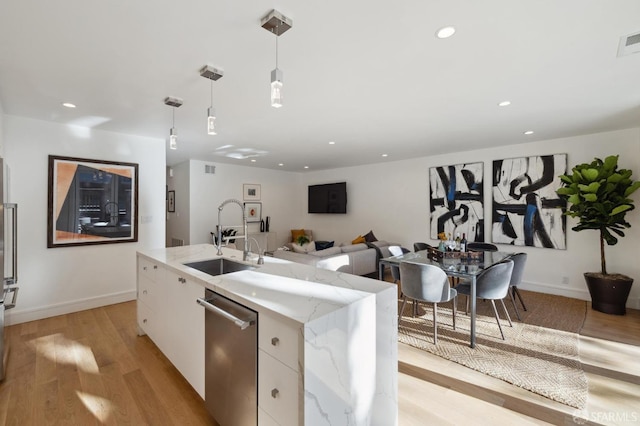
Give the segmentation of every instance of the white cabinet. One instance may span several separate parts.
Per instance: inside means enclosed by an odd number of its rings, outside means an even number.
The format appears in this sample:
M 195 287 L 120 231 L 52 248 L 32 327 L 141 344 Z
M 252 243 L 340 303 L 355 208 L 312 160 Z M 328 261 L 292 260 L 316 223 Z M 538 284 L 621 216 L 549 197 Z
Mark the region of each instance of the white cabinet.
M 301 396 L 303 392 L 302 376 L 300 370 L 301 351 L 299 330 L 265 313 L 259 313 L 258 358 L 258 406 L 269 416 L 260 416 L 260 425 L 275 423 L 281 426 L 286 426 L 302 424 L 304 419 L 300 418 L 303 411 Z
M 164 346 L 163 341 L 164 335 L 162 327 L 162 307 L 164 303 L 164 294 L 162 290 L 164 274 L 164 268 L 155 263 L 143 258 L 138 257 L 137 286 L 137 320 L 139 328 L 139 335 L 146 334 L 159 346 Z
M 204 353 L 205 349 L 204 318 L 204 309 L 196 303 L 197 298 L 203 298 L 205 290 L 203 286 L 171 271 L 166 271 L 165 278 L 167 296 L 166 323 L 166 332 L 170 337 L 170 347 L 165 354 L 198 393 L 204 398 L 204 389 L 205 379 L 204 368 L 205 362 Z
M 262 232 L 258 233 L 249 233 L 251 244 L 251 251 L 257 254 L 258 250 L 255 246 L 255 242 L 251 238 L 256 240 L 261 250 L 265 252 L 271 252 L 277 250 L 277 234 L 274 232 Z M 236 240 L 236 246 L 240 249 L 242 249 L 243 240 Z
M 140 256 L 138 256 L 138 284 L 137 315 L 140 334 L 147 334 L 201 396 L 204 397 L 204 309 L 196 303 L 196 299 L 204 297 L 204 287 Z

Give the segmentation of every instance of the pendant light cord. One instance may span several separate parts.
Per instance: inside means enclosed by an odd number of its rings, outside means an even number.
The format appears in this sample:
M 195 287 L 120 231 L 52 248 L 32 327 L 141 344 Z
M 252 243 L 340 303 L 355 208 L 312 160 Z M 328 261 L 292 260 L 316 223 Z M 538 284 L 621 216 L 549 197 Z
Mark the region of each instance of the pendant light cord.
M 212 109 L 213 105 L 213 80 L 210 81 L 211 85 L 211 99 L 210 106 Z
M 172 127 L 175 128 L 175 107 L 173 107 L 172 112 Z

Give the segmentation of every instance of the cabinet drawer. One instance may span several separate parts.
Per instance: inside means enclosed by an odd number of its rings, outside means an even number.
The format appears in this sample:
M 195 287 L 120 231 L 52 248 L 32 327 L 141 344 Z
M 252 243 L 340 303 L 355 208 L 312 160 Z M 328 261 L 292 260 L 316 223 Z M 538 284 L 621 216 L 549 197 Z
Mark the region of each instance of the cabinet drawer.
M 258 342 L 258 347 L 296 371 L 299 371 L 300 347 L 300 342 L 301 338 L 298 329 L 277 319 L 264 313 L 260 313 L 259 318 L 259 337 Z
M 260 407 L 258 410 L 258 426 L 279 426 L 279 424 L 270 416 L 262 409 Z
M 143 302 L 151 308 L 154 309 L 158 307 L 159 294 L 158 294 L 160 290 L 157 283 L 154 282 L 145 276 L 140 276 L 138 282 L 138 292 L 137 296 L 139 301 Z
M 300 411 L 299 402 L 299 384 L 298 373 L 278 361 L 260 349 L 258 352 L 258 369 L 259 373 L 258 388 L 258 405 L 281 426 L 290 426 L 299 424 L 299 415 Z
M 158 325 L 157 326 L 156 321 L 157 316 L 149 307 L 149 306 L 139 300 L 138 299 L 137 306 L 137 321 L 140 328 L 153 340 L 157 337 L 157 333 Z
M 158 269 L 159 269 L 158 265 L 148 260 L 138 256 L 139 261 L 138 266 L 139 277 L 145 277 L 155 282 L 158 274 Z

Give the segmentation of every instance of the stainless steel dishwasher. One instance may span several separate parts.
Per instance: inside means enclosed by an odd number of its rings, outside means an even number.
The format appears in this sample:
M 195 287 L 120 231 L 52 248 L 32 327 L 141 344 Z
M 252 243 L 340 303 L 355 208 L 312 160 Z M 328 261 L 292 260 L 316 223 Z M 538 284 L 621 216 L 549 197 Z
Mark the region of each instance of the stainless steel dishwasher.
M 205 316 L 205 403 L 208 411 L 221 426 L 232 426 L 257 425 L 258 414 L 257 398 L 257 312 L 212 291 L 207 289 L 205 293 L 205 299 L 197 299 L 198 303 L 206 309 Z

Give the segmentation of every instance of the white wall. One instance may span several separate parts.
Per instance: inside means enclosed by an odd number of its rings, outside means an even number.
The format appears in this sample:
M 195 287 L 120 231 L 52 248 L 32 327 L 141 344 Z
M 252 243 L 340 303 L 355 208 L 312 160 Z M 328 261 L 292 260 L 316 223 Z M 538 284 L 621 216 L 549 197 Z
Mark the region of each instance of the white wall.
M 298 195 L 301 191 L 300 174 L 245 166 L 240 166 L 191 160 L 189 187 L 191 204 L 190 219 L 190 243 L 194 244 L 211 242 L 210 232 L 214 232 L 218 219 L 218 206 L 224 201 L 231 198 L 243 201 L 243 183 L 261 184 L 262 219 L 270 216 L 270 231 L 277 234 L 278 247 L 288 241 L 291 229 L 300 226 L 301 212 L 301 203 Z M 223 225 L 241 225 L 241 210 L 235 205 L 229 204 L 221 212 L 221 221 Z M 205 167 L 207 165 L 216 165 L 215 174 L 205 174 Z M 253 223 L 249 225 L 249 232 L 259 232 L 259 223 Z
M 633 170 L 635 180 L 640 179 L 640 128 L 626 130 L 444 155 L 371 165 L 305 173 L 299 195 L 306 204 L 306 185 L 346 181 L 348 194 L 348 215 L 308 215 L 303 205 L 302 226 L 313 230 L 315 238 L 322 240 L 348 241 L 372 229 L 378 239 L 397 242 L 410 249 L 415 241 L 436 242 L 429 238 L 429 191 L 428 172 L 430 167 L 471 162 L 483 161 L 485 170 L 485 235 L 490 238 L 491 173 L 492 160 L 542 154 L 567 153 L 569 166 L 614 154 L 620 154 L 620 167 Z M 568 217 L 567 250 L 557 250 L 521 247 L 516 249 L 530 254 L 525 274 L 523 287 L 549 293 L 565 295 L 590 300 L 584 283 L 583 272 L 599 270 L 599 242 L 597 233 L 585 231 L 577 233 L 570 230 L 577 222 Z M 632 225 L 618 245 L 606 248 L 608 271 L 626 274 L 639 281 L 632 289 L 628 306 L 640 309 L 640 265 L 637 248 L 640 237 L 640 194 L 633 195 L 637 208 L 626 216 Z M 500 245 L 506 252 L 511 246 Z
M 134 299 L 136 286 L 136 251 L 143 248 L 164 246 L 165 168 L 164 140 L 137 137 L 6 115 L 4 121 L 5 158 L 11 167 L 11 201 L 19 204 L 18 229 L 19 282 L 20 290 L 17 307 L 7 313 L 8 323 L 16 323 Z M 139 163 L 139 242 L 125 243 L 47 249 L 47 210 L 48 154 L 103 160 Z
M 172 238 L 181 239 L 185 245 L 191 244 L 190 235 L 190 212 L 191 210 L 189 190 L 190 186 L 190 167 L 189 160 L 180 164 L 168 168 L 167 177 L 167 184 L 169 191 L 175 191 L 175 203 L 174 212 L 167 212 L 166 217 L 167 222 L 166 233 L 166 246 L 170 248 Z

